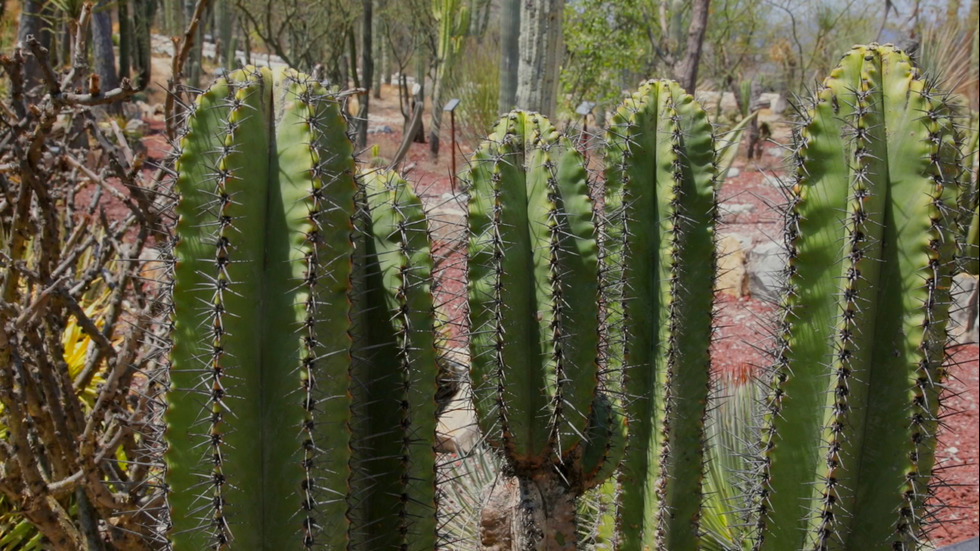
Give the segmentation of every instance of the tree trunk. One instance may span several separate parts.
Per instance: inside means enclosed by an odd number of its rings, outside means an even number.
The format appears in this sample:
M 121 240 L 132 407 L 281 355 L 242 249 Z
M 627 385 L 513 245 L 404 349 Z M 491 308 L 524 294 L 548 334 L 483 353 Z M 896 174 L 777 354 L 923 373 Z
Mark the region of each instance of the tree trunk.
M 100 80 L 100 87 L 103 92 L 119 87 L 119 79 L 115 64 L 115 57 L 113 47 L 111 14 L 108 8 L 109 0 L 100 0 L 92 14 L 92 43 L 94 63 L 94 69 Z
M 41 0 L 24 0 L 22 4 L 18 28 L 17 40 L 26 50 L 27 38 L 32 35 L 46 47 L 51 44 L 50 25 L 43 16 L 45 2 Z M 38 64 L 32 55 L 26 55 L 24 65 L 24 90 L 28 91 L 35 86 L 40 83 L 40 72 Z
M 573 551 L 577 548 L 575 496 L 556 474 L 549 471 L 529 477 L 508 477 L 494 485 L 481 513 L 481 548 L 488 551 Z
M 153 0 L 133 0 L 133 62 L 136 73 L 136 86 L 143 91 L 149 84 L 151 76 L 151 42 L 150 29 L 157 3 Z
M 131 61 L 133 57 L 133 20 L 130 14 L 130 9 L 129 0 L 118 0 L 117 11 L 117 15 L 119 26 L 119 79 L 130 78 L 131 68 Z
M 372 54 L 372 39 L 373 5 L 372 0 L 362 0 L 363 10 L 362 18 L 361 49 L 361 81 L 364 87 L 370 88 L 373 82 L 374 64 Z M 370 93 L 365 93 L 359 96 L 360 106 L 358 118 L 357 147 L 362 148 L 366 147 L 368 124 Z
M 698 71 L 707 24 L 710 0 L 693 0 L 692 19 L 688 31 L 686 48 L 684 56 L 675 69 L 675 77 L 684 89 L 690 94 L 694 94 L 696 88 Z
M 521 16 L 520 4 L 522 0 L 502 0 L 500 8 L 500 25 L 501 47 L 500 70 L 500 90 L 498 104 L 498 110 L 500 114 L 508 112 L 516 105 L 517 75 L 519 62 L 519 43 Z
M 226 69 L 231 70 L 234 66 L 236 45 L 234 36 L 235 16 L 234 9 L 229 0 L 218 0 L 214 5 L 215 30 L 218 38 L 218 45 L 220 52 L 220 59 L 214 60 Z
M 416 103 L 422 102 L 424 106 L 425 90 L 425 83 L 428 67 L 427 57 L 423 41 L 419 40 L 415 52 L 416 78 L 417 92 L 413 96 L 412 111 L 414 111 Z M 424 124 L 419 126 L 419 130 L 413 138 L 413 143 L 426 143 L 425 135 Z
M 383 52 L 383 46 L 384 40 L 381 34 L 381 17 L 375 12 L 372 18 L 372 55 L 373 61 L 377 61 L 379 65 L 378 70 L 372 70 L 372 78 L 371 85 L 374 98 L 381 99 L 381 94 L 382 74 L 384 69 Z
M 516 103 L 519 108 L 538 112 L 550 118 L 554 116 L 557 98 L 558 77 L 562 56 L 562 15 L 564 0 L 527 0 L 521 4 L 520 47 Z
M 186 71 L 188 85 L 194 88 L 200 88 L 201 86 L 203 47 L 203 41 L 207 19 L 206 15 L 203 14 L 197 30 L 197 34 L 192 45 L 187 59 L 185 73 Z M 196 3 L 196 0 L 184 0 L 184 20 L 189 20 L 193 15 Z

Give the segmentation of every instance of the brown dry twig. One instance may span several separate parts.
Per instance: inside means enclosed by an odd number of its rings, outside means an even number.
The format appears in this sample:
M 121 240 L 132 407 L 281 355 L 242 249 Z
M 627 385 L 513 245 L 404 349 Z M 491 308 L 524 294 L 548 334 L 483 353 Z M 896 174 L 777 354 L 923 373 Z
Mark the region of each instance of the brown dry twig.
M 101 549 L 138 550 L 159 548 L 165 514 L 161 472 L 161 423 L 167 294 L 166 284 L 146 276 L 147 262 L 159 258 L 153 249 L 169 244 L 171 228 L 170 170 L 165 161 L 154 174 L 144 168 L 144 158 L 130 150 L 118 131 L 105 134 L 97 123 L 98 106 L 126 100 L 138 90 L 126 79 L 113 90 L 103 90 L 91 77 L 78 36 L 72 67 L 60 72 L 51 67 L 48 50 L 30 36 L 22 48 L 0 58 L 10 95 L 0 100 L 0 494 L 45 537 L 45 549 L 73 551 Z M 174 74 L 168 99 L 168 136 L 176 133 L 173 108 L 182 69 L 207 0 L 200 0 L 173 64 Z M 25 90 L 25 59 L 37 61 L 41 86 Z M 75 29 L 86 29 L 93 5 L 86 2 Z

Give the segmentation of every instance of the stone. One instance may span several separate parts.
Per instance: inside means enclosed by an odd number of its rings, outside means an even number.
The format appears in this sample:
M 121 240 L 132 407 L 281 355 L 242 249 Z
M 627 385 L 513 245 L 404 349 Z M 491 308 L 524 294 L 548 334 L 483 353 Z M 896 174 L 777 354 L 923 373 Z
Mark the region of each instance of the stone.
M 949 309 L 950 319 L 948 330 L 954 341 L 960 344 L 978 343 L 978 301 L 978 291 L 980 287 L 977 276 L 964 273 L 954 275 L 951 293 L 952 302 Z
M 749 293 L 752 297 L 771 302 L 777 303 L 781 298 L 785 282 L 784 272 L 787 259 L 786 250 L 781 243 L 766 241 L 755 246 L 748 254 L 747 266 Z
M 729 179 L 738 177 L 740 173 L 740 169 L 733 167 L 732 167 L 728 169 L 726 176 Z
M 456 208 L 451 204 L 437 207 L 427 213 L 430 233 L 434 241 L 454 243 L 463 243 L 467 234 L 466 218 L 466 214 L 463 210 Z
M 732 234 L 720 235 L 716 245 L 717 261 L 717 276 L 715 282 L 715 291 L 737 297 L 745 296 L 749 292 L 746 264 L 746 253 L 741 241 L 738 236 Z
M 751 213 L 755 211 L 755 205 L 748 203 L 734 203 L 726 202 L 719 205 L 719 209 L 720 221 L 723 223 L 738 223 L 741 215 Z
M 455 453 L 461 455 L 468 455 L 479 442 L 481 437 L 475 411 L 472 404 L 472 393 L 468 377 L 469 361 L 468 350 L 464 348 L 452 348 L 446 351 L 443 361 L 448 364 L 452 377 L 457 381 L 457 389 L 455 394 L 443 410 L 438 420 L 436 434 L 436 450 L 442 453 Z

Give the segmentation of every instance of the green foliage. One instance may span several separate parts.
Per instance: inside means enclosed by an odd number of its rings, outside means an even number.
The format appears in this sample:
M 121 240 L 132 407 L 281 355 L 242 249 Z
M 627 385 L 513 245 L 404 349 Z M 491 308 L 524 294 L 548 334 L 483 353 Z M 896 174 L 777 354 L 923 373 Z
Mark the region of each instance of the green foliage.
M 853 47 L 819 89 L 797 138 L 797 173 L 785 232 L 789 251 L 788 285 L 763 439 L 764 459 L 757 502 L 758 550 L 823 549 L 918 548 L 932 473 L 941 392 L 946 375 L 944 348 L 955 239 L 953 235 L 960 171 L 951 111 L 938 92 L 922 79 L 905 54 L 887 45 Z
M 498 119 L 498 99 L 500 91 L 499 76 L 496 71 L 487 70 L 499 62 L 500 53 L 498 44 L 489 40 L 481 42 L 472 39 L 467 42 L 464 55 L 461 56 L 454 78 L 452 95 L 461 99 L 457 113 L 457 122 L 460 126 L 463 135 L 469 141 L 475 141 L 485 136 Z
M 431 262 L 421 205 L 405 183 L 392 174 L 370 173 L 355 181 L 353 154 L 338 100 L 303 74 L 248 68 L 220 80 L 199 97 L 181 143 L 177 187 L 180 196 L 175 254 L 174 325 L 166 457 L 173 544 L 178 549 L 226 548 L 231 541 L 239 549 L 312 546 L 429 549 L 435 545 L 435 486 L 436 358 L 433 304 L 429 288 Z
M 643 20 L 643 10 L 633 1 L 584 0 L 577 2 L 569 2 L 565 4 L 563 27 L 563 38 L 567 53 L 560 76 L 561 96 L 567 102 L 559 107 L 571 113 L 582 100 L 595 101 L 601 109 L 608 109 L 620 102 L 622 91 L 646 75 L 646 68 L 638 67 L 637 60 L 644 59 L 649 53 L 645 38 L 637 29 L 652 26 L 652 22 Z

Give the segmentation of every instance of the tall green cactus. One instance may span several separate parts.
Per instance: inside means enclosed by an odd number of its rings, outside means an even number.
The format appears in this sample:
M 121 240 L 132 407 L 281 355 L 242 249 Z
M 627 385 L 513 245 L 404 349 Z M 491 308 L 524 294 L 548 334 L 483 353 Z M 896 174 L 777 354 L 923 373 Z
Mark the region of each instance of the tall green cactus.
M 785 314 L 768 410 L 758 507 L 758 550 L 821 549 L 917 549 L 933 466 L 940 393 L 946 374 L 943 362 L 954 240 L 951 229 L 959 187 L 958 156 L 949 107 L 918 73 L 905 54 L 887 45 L 852 48 L 822 85 L 798 135 L 796 157 L 798 167 L 786 224 L 789 261 Z
M 575 496 L 609 476 L 622 426 L 600 389 L 599 372 L 598 249 L 583 157 L 539 114 L 515 111 L 504 117 L 484 144 L 475 152 L 468 175 L 470 239 L 469 248 L 469 303 L 471 327 L 471 374 L 477 415 L 486 440 L 502 453 L 517 480 L 520 522 L 529 524 L 526 533 L 514 535 L 516 548 L 575 549 Z
M 711 321 L 715 259 L 714 246 L 714 144 L 709 118 L 693 98 L 672 81 L 660 80 L 647 82 L 615 112 L 607 137 L 604 232 L 604 281 L 608 291 L 609 371 L 622 373 L 629 432 L 626 452 L 621 466 L 619 507 L 620 549 L 697 549 L 704 463 L 704 426 L 709 390 Z
M 432 300 L 427 286 L 431 268 L 420 202 L 393 176 L 370 175 L 358 184 L 345 122 L 337 101 L 305 76 L 289 70 L 275 75 L 266 69 L 246 68 L 220 80 L 200 96 L 180 144 L 173 324 L 166 458 L 173 547 L 179 550 L 305 548 L 432 549 L 436 538 L 434 496 L 435 367 Z

